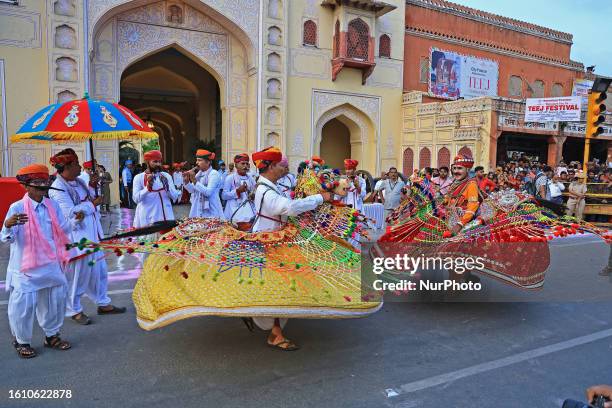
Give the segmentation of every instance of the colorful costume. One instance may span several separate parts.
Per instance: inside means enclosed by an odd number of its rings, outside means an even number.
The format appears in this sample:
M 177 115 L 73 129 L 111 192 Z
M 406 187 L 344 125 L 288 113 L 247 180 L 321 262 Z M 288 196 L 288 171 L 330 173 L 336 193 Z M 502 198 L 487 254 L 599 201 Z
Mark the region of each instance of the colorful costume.
M 381 307 L 381 303 L 373 299 L 361 299 L 360 255 L 346 242 L 347 238 L 358 231 L 361 225 L 355 210 L 346 207 L 323 203 L 315 210 L 302 213 L 294 218 L 289 210 L 286 218 L 271 220 L 260 217 L 253 233 L 239 231 L 226 222 L 216 219 L 189 219 L 156 242 L 132 241 L 105 242 L 102 246 L 108 250 L 150 253 L 133 294 L 139 324 L 143 329 L 150 330 L 190 317 L 206 315 L 229 316 L 327 318 L 350 318 L 370 315 Z M 335 192 L 340 193 L 346 188 L 346 181 L 337 180 L 339 175 L 327 170 L 325 175 L 306 170 L 298 182 L 296 193 L 298 198 L 311 196 L 305 200 L 314 202 L 313 209 L 322 199 L 315 197 L 323 188 L 336 188 Z M 276 195 L 284 200 L 272 182 L 258 188 L 258 196 Z M 269 229 L 266 222 L 275 223 Z
M 487 262 L 482 273 L 510 284 L 529 289 L 541 287 L 544 281 L 545 270 L 548 265 L 549 253 L 547 241 L 555 237 L 578 233 L 591 232 L 608 239 L 612 237 L 602 230 L 590 224 L 582 223 L 570 217 L 558 217 L 552 211 L 540 206 L 532 196 L 510 190 L 492 193 L 486 198 L 482 197 L 473 178 L 454 182 L 446 196 L 438 198 L 418 184 L 413 185 L 409 195 L 387 220 L 389 224 L 386 234 L 380 238 L 384 252 L 384 243 L 415 243 L 414 250 L 421 251 L 420 244 L 434 253 L 459 253 L 485 257 Z M 450 230 L 457 222 L 463 226 L 459 234 L 453 235 Z

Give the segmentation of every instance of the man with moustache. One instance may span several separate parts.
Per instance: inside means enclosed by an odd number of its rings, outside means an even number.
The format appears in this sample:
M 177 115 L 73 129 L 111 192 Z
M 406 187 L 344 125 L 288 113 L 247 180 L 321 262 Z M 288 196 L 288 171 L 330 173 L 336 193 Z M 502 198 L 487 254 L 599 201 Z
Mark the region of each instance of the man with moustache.
M 144 154 L 144 159 L 147 165 L 145 172 L 139 174 L 134 177 L 133 186 L 133 198 L 137 205 L 134 220 L 134 227 L 139 228 L 152 224 L 159 221 L 174 220 L 174 216 L 172 207 L 172 203 L 180 198 L 182 192 L 175 188 L 174 181 L 172 177 L 169 173 L 162 171 L 162 154 L 157 149 Z
M 244 152 L 233 157 L 236 171 L 227 175 L 225 179 L 224 187 L 222 193 L 222 197 L 226 202 L 224 213 L 226 219 L 234 223 L 247 223 L 251 221 L 255 215 L 254 206 L 248 197 L 254 192 L 256 183 L 254 179 L 248 174 L 250 156 Z
M 192 194 L 192 205 L 189 216 L 192 217 L 200 217 L 225 219 L 219 193 L 221 176 L 217 171 L 212 168 L 212 162 L 215 157 L 214 153 L 204 149 L 198 149 L 196 152 L 196 158 L 197 174 L 194 168 L 184 174 L 185 182 L 185 188 Z
M 473 219 L 480 205 L 480 191 L 476 180 L 472 178 L 468 177 L 468 170 L 474 166 L 474 159 L 468 156 L 461 154 L 455 157 L 452 167 L 453 177 L 453 182 L 449 187 L 449 191 L 443 200 L 447 209 L 447 221 L 450 230 L 453 235 L 457 234 L 465 225 Z
M 292 192 L 294 191 L 296 184 L 296 179 L 294 175 L 289 172 L 289 166 L 287 157 L 284 156 L 279 164 L 284 170 L 283 175 L 277 182 L 277 186 L 280 192 L 287 198 L 292 199 Z

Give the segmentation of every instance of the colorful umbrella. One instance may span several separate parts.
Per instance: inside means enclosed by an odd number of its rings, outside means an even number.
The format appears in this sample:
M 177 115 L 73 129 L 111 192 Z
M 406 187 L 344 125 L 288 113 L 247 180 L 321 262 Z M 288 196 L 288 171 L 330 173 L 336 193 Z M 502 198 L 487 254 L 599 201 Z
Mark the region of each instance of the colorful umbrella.
M 11 142 L 32 143 L 73 143 L 89 140 L 89 147 L 92 160 L 94 159 L 92 140 L 126 140 L 140 138 L 154 138 L 159 136 L 148 127 L 147 123 L 126 107 L 115 103 L 92 99 L 86 94 L 83 99 L 48 106 L 38 112 L 25 122 L 16 134 L 11 137 Z

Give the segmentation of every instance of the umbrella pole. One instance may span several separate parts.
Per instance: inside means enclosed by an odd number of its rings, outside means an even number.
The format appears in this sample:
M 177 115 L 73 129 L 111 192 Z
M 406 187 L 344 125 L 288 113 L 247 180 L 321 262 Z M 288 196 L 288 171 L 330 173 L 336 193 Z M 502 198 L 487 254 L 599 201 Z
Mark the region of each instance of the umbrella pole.
M 94 172 L 96 171 L 95 164 L 96 166 L 94 154 L 93 142 L 92 138 L 89 138 L 88 143 L 89 144 L 90 158 L 92 162 L 92 169 Z M 95 189 L 95 193 L 96 199 L 98 196 L 98 186 L 96 183 Z

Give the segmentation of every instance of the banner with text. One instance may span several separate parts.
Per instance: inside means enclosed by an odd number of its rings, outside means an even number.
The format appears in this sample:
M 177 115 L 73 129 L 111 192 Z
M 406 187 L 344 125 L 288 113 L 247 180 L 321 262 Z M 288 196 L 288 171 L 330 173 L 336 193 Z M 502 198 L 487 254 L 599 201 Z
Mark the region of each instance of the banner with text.
M 572 92 L 572 96 L 577 96 L 581 97 L 582 105 L 583 108 L 586 109 L 588 101 L 588 93 L 592 88 L 594 81 L 586 79 L 575 79 L 574 82 Z
M 492 60 L 463 55 L 455 52 L 442 50 L 432 47 L 430 61 L 429 92 L 435 96 L 448 99 L 471 98 L 486 96 L 497 96 L 498 86 L 498 74 L 499 70 L 498 63 Z
M 527 98 L 525 112 L 525 122 L 557 122 L 561 121 L 568 122 L 579 122 L 581 110 L 581 98 L 578 96 L 570 97 L 538 98 Z

